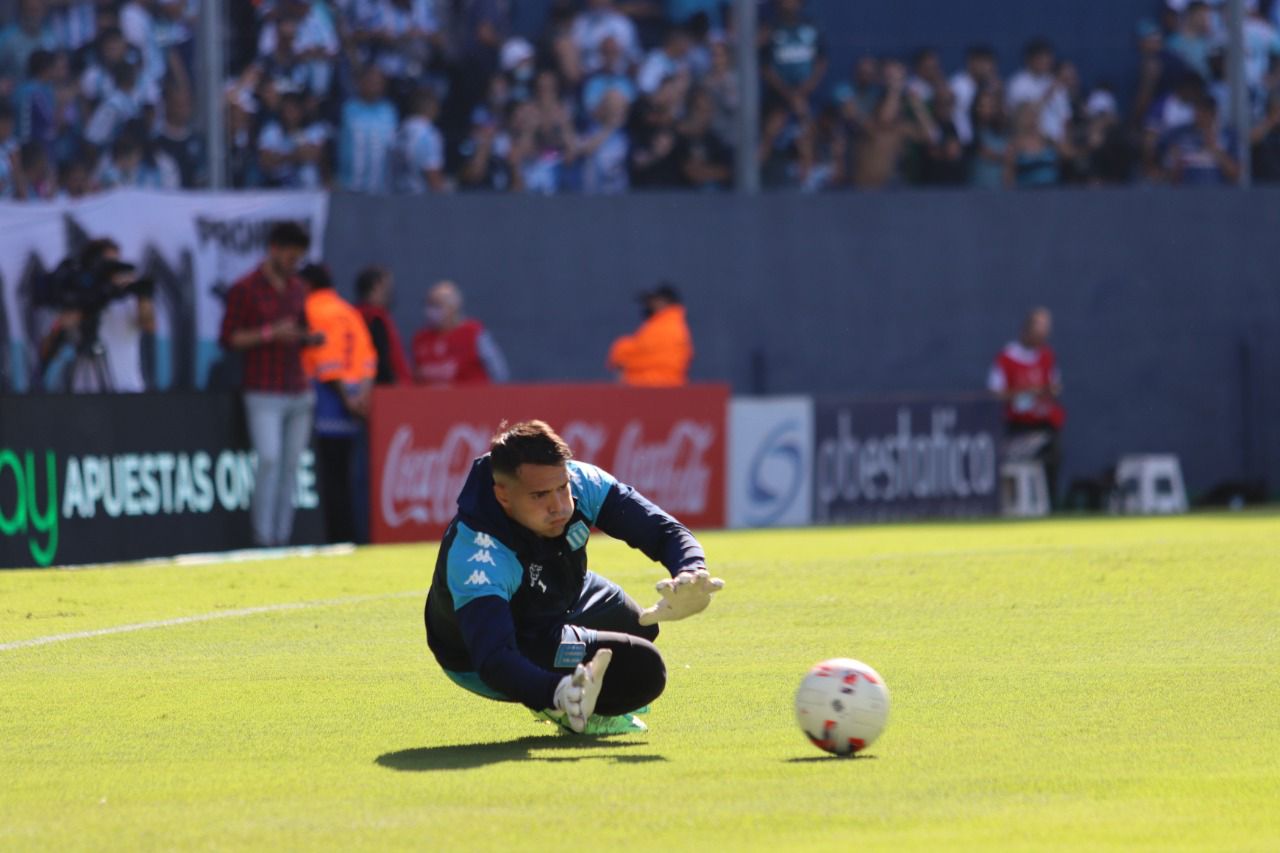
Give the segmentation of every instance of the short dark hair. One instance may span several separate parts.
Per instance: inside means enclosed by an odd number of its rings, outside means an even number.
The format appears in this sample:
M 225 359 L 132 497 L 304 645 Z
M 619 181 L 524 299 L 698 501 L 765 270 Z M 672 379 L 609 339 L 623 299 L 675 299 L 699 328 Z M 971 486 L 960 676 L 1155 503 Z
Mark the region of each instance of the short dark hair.
M 1023 54 L 1024 60 L 1029 60 L 1037 56 L 1045 54 L 1054 54 L 1054 49 L 1053 45 L 1046 37 L 1035 37 L 1028 41 L 1024 47 Z
M 312 290 L 329 289 L 333 288 L 333 280 L 330 272 L 325 264 L 311 263 L 302 267 L 298 274 L 308 285 Z
M 983 59 L 995 61 L 998 58 L 995 50 L 990 44 L 973 44 L 966 49 L 966 59 Z
M 270 229 L 267 238 L 267 245 L 271 247 L 286 248 L 299 248 L 305 250 L 310 247 L 310 237 L 306 229 L 299 222 L 288 220 L 277 221 Z
M 81 249 L 78 260 L 83 268 L 92 268 L 109 252 L 119 253 L 120 247 L 118 243 L 112 239 L 104 237 L 89 240 Z
M 490 463 L 494 474 L 515 477 L 518 468 L 524 464 L 552 466 L 561 465 L 572 459 L 572 450 L 546 422 L 539 420 L 529 420 L 510 426 L 504 421 L 499 427 L 499 432 L 492 437 L 490 448 Z
M 26 77 L 31 78 L 37 78 L 56 64 L 57 56 L 53 52 L 42 49 L 35 49 L 28 57 L 26 67 Z
M 376 265 L 371 265 L 364 268 L 356 275 L 355 288 L 357 297 L 362 300 L 367 299 L 377 285 L 387 277 L 388 273 L 387 268 Z

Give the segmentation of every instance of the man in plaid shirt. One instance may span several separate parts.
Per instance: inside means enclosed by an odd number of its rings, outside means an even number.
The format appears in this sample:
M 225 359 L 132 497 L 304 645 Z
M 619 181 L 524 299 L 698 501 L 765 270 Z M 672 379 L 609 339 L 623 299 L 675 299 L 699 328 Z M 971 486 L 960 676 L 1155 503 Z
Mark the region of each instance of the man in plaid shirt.
M 300 350 L 309 341 L 304 309 L 308 289 L 295 273 L 311 242 L 306 231 L 296 222 L 279 222 L 268 233 L 266 260 L 230 288 L 220 334 L 222 347 L 242 352 L 244 402 L 251 440 L 257 455 L 256 483 L 252 498 L 251 515 L 254 539 L 257 545 L 270 548 L 289 544 L 294 516 L 293 496 L 299 459 L 310 437 L 315 397 L 304 377 Z

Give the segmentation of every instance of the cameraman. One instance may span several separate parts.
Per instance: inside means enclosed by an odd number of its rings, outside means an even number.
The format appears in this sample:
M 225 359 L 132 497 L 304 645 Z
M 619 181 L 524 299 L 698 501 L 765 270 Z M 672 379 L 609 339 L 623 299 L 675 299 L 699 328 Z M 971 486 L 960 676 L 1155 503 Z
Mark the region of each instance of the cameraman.
M 78 393 L 124 392 L 137 393 L 147 390 L 142 367 L 141 345 L 143 333 L 154 333 L 156 325 L 152 282 L 138 277 L 133 266 L 122 261 L 119 245 L 108 237 L 88 241 L 74 261 L 60 268 L 56 285 L 60 307 L 52 327 L 40 344 L 41 363 L 48 364 L 65 344 L 73 345 L 75 353 L 66 389 Z

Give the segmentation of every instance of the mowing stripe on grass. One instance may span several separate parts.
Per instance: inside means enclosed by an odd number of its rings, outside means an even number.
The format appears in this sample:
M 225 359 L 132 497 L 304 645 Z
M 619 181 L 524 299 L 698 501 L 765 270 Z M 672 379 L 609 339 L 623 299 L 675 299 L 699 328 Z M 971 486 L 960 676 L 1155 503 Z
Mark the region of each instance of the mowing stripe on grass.
M 74 640 L 211 621 L 221 619 L 245 617 L 265 613 L 319 608 L 411 597 L 420 597 L 426 594 L 426 590 L 411 590 L 403 592 L 304 602 L 283 603 L 207 613 L 148 622 L 129 624 L 85 631 L 39 637 L 0 644 L 0 652 L 32 647 Z

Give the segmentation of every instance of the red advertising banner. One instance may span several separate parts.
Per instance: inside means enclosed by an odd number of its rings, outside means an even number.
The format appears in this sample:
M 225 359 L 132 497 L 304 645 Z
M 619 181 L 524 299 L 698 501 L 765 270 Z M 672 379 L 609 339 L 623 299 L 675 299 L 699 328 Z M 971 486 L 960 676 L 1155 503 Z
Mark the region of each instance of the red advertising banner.
M 571 447 L 576 458 L 596 464 L 636 489 L 692 528 L 724 526 L 725 439 L 729 388 L 722 385 L 696 385 L 679 388 L 645 389 L 602 384 L 576 385 L 504 385 L 456 389 L 376 388 L 370 428 L 371 476 L 371 532 L 374 543 L 408 542 L 440 539 L 456 510 L 456 501 L 474 458 L 487 452 L 489 440 L 503 420 L 513 423 L 538 417 L 552 425 Z

